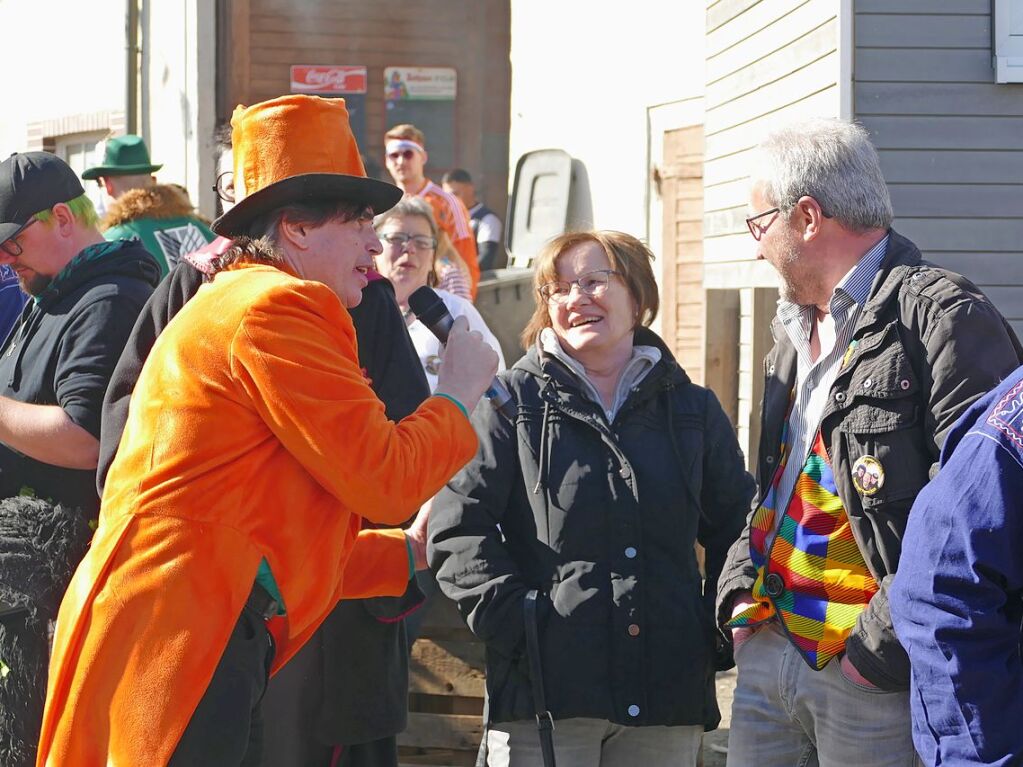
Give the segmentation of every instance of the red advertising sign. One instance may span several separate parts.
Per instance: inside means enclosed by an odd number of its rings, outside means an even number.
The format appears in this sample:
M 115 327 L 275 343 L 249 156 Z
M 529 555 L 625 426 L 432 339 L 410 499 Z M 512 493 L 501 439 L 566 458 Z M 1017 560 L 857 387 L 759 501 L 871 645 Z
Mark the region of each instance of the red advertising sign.
M 291 70 L 291 91 L 299 93 L 322 94 L 363 94 L 367 92 L 367 67 L 361 66 L 292 65 Z

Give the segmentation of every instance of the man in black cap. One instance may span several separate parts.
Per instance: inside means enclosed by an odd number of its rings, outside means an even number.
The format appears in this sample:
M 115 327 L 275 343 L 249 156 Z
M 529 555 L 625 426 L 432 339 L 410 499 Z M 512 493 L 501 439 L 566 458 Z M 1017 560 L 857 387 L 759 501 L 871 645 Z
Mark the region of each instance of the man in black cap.
M 0 164 L 0 264 L 12 267 L 23 290 L 32 297 L 0 351 L 0 498 L 27 493 L 79 508 L 93 518 L 99 506 L 95 483 L 102 398 L 112 371 L 137 315 L 158 281 L 159 268 L 139 242 L 106 242 L 97 228 L 97 215 L 74 171 L 56 156 L 45 152 L 16 153 Z
M 73 170 L 52 154 L 37 152 L 13 155 L 0 164 L 0 265 L 16 274 L 21 289 L 31 297 L 0 351 L 0 675 L 5 675 L 0 762 L 11 767 L 34 764 L 45 689 L 49 639 L 60 598 L 86 546 L 90 532 L 85 521 L 95 519 L 99 504 L 95 483 L 102 397 L 129 331 L 158 278 L 158 265 L 138 242 L 106 242 L 97 229 L 97 214 Z

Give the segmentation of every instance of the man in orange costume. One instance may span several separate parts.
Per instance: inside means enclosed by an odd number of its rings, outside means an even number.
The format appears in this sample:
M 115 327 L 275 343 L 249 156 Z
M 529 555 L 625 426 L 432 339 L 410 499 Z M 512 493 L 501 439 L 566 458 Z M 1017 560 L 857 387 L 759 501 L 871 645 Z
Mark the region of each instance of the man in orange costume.
M 109 474 L 93 546 L 73 578 L 58 617 L 38 765 L 235 765 L 258 763 L 259 702 L 267 677 L 297 651 L 340 598 L 403 594 L 411 572 L 424 559 L 422 533 L 360 529 L 363 518 L 391 525 L 404 520 L 473 455 L 477 441 L 464 411 L 474 406 L 496 370 L 496 354 L 460 323 L 452 330 L 436 394 L 398 425 L 389 421 L 358 367 L 354 328 L 345 307 L 358 305 L 372 259 L 381 249 L 371 216 L 392 206 L 402 194 L 392 185 L 366 178 L 343 101 L 291 96 L 236 110 L 232 121 L 237 205 L 213 224 L 218 234 L 237 238 L 236 245 L 219 259 L 219 271 L 164 329 L 141 371 L 117 456 Z
M 475 298 L 480 275 L 477 246 L 468 211 L 463 202 L 453 194 L 443 189 L 425 176 L 425 166 L 428 160 L 423 133 L 412 124 L 392 126 L 385 134 L 386 166 L 394 181 L 407 195 L 422 197 L 430 204 L 438 227 L 446 233 L 468 268 L 471 281 L 471 293 Z

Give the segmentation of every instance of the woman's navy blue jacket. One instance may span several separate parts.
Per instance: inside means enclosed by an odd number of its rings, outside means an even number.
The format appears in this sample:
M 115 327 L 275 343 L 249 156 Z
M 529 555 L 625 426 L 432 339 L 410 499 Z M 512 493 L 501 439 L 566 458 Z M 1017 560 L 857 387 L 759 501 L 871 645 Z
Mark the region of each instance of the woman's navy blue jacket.
M 490 722 L 533 719 L 524 637 L 523 598 L 534 587 L 542 593 L 538 617 L 546 702 L 555 718 L 592 717 L 628 725 L 717 725 L 720 717 L 713 690 L 718 635 L 712 618 L 716 581 L 729 547 L 743 527 L 754 489 L 732 426 L 713 393 L 692 383 L 659 338 L 647 329 L 636 330 L 635 344 L 660 347 L 662 358 L 632 392 L 610 424 L 598 404 L 583 395 L 578 381 L 562 362 L 534 348 L 509 371 L 499 374 L 518 403 L 515 424 L 484 404 L 473 415 L 481 445 L 478 454 L 435 500 L 430 521 L 429 561 L 443 591 L 456 602 L 471 628 L 486 644 Z M 694 546 L 697 541 L 706 549 L 706 582 L 701 578 Z

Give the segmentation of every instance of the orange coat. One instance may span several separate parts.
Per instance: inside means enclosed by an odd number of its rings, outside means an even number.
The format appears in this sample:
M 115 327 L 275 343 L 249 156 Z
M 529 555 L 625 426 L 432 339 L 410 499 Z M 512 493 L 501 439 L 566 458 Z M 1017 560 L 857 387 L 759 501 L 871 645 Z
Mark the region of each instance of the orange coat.
M 158 338 L 136 386 L 119 451 L 108 478 L 96 535 L 66 594 L 58 619 L 37 765 L 133 767 L 166 764 L 206 688 L 253 584 L 259 562 L 266 557 L 282 593 L 288 614 L 269 622 L 277 643 L 274 671 L 298 650 L 340 598 L 402 594 L 409 578 L 407 552 L 402 531 L 359 530 L 363 519 L 391 525 L 403 522 L 474 454 L 477 440 L 467 419 L 447 399 L 431 398 L 400 424 L 390 422 L 357 366 L 356 336 L 350 317 L 332 291 L 320 283 L 303 281 L 269 265 L 247 265 L 222 273 L 198 291 Z

